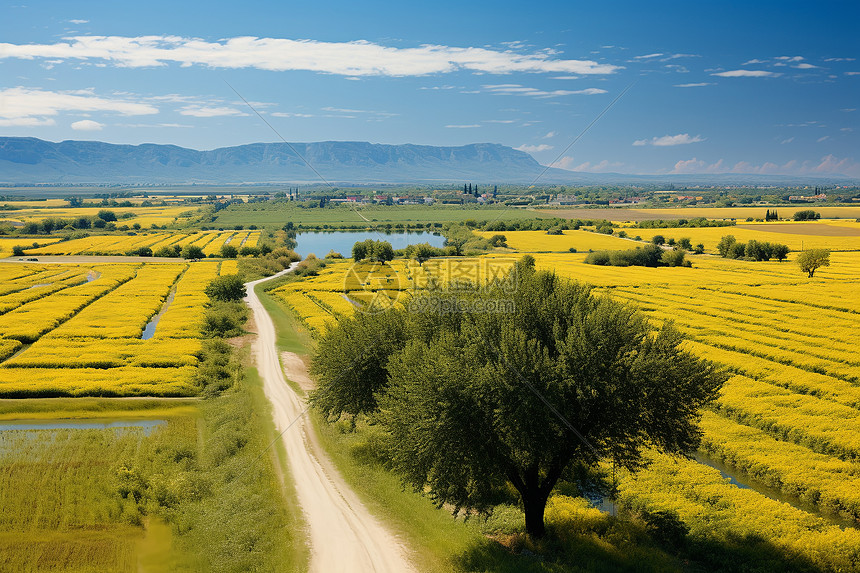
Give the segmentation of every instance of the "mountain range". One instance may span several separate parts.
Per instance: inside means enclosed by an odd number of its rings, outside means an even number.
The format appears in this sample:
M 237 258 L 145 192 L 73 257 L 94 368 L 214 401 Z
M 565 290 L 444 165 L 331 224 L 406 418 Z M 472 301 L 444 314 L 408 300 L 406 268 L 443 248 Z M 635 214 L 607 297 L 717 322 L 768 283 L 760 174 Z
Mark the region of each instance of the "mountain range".
M 256 143 L 203 151 L 162 144 L 123 145 L 94 141 L 72 141 L 52 142 L 30 137 L 0 137 L 0 184 L 11 185 L 44 184 L 187 184 L 210 185 L 284 183 L 302 184 L 327 183 L 381 184 L 386 183 L 422 183 L 426 184 L 459 182 L 529 184 L 533 183 L 590 184 L 658 184 L 666 182 L 692 184 L 712 183 L 725 184 L 823 182 L 822 178 L 747 175 L 633 175 L 610 173 L 583 173 L 543 166 L 527 153 L 499 144 L 481 143 L 452 147 L 405 144 L 394 145 L 359 142 L 329 141 L 309 143 Z M 845 177 L 830 177 L 827 182 L 852 182 Z

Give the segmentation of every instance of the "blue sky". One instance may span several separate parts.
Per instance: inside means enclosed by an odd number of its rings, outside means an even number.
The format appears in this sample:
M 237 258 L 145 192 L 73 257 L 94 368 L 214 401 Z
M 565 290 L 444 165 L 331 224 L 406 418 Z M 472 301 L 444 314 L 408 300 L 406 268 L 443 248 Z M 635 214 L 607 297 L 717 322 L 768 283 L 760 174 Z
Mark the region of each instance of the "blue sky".
M 441 145 L 495 142 L 526 150 L 543 163 L 578 171 L 638 173 L 774 173 L 860 176 L 860 3 L 854 2 L 447 2 L 177 2 L 33 2 L 0 2 L 0 135 L 31 136 L 51 140 L 94 139 L 117 143 L 169 143 L 203 150 L 278 138 L 230 88 L 228 82 L 290 141 L 350 140 Z M 628 86 L 628 92 L 569 150 L 564 148 Z

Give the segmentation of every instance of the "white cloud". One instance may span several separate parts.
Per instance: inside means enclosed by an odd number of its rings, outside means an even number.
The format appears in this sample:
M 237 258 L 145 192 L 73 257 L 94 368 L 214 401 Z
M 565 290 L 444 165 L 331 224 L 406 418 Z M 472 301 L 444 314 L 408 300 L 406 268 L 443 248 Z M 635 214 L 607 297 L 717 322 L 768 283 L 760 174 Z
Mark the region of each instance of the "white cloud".
M 849 76 L 853 76 L 860 75 L 860 71 L 847 71 L 849 72 L 844 72 L 844 75 Z
M 779 56 L 774 58 L 774 59 L 783 61 L 792 62 L 798 62 L 803 60 L 805 59 L 801 56 Z
M 153 124 L 141 123 L 117 123 L 116 126 L 126 128 L 193 128 L 194 126 L 188 124 L 170 123 L 157 123 Z
M 523 151 L 529 153 L 535 153 L 549 150 L 554 149 L 554 146 L 548 145 L 546 144 L 532 145 L 525 144 L 513 149 Z
M 183 66 L 200 65 L 215 68 L 255 68 L 274 71 L 303 70 L 352 76 L 416 76 L 465 70 L 479 73 L 500 74 L 515 72 L 528 72 L 595 75 L 610 74 L 622 68 L 589 60 L 555 59 L 551 51 L 543 50 L 527 53 L 470 47 L 464 48 L 440 45 L 424 45 L 413 48 L 396 48 L 361 40 L 348 42 L 329 42 L 275 38 L 235 37 L 217 42 L 176 36 L 73 36 L 53 44 L 22 44 L 0 43 L 0 58 L 34 59 L 39 58 L 86 60 L 103 60 L 120 67 L 149 67 L 178 63 Z
M 142 103 L 120 98 L 107 98 L 96 96 L 93 90 L 59 91 L 51 91 L 34 88 L 17 87 L 0 90 L 0 126 L 34 126 L 55 125 L 54 120 L 50 118 L 62 112 L 112 112 L 127 116 L 158 114 L 158 109 L 147 103 Z
M 762 70 L 745 70 L 741 69 L 739 70 L 735 70 L 713 73 L 714 76 L 727 77 L 768 77 L 780 75 L 774 72 Z
M 341 114 L 366 114 L 383 117 L 393 117 L 400 114 L 378 111 L 332 107 L 323 107 L 322 111 Z
M 781 165 L 771 162 L 765 162 L 758 165 L 743 161 L 737 162 L 731 167 L 722 159 L 710 164 L 696 158 L 678 161 L 670 173 L 677 174 L 706 173 L 768 174 L 795 175 L 819 175 L 824 174 L 860 177 L 860 164 L 850 158 L 838 158 L 832 155 L 827 155 L 817 162 L 791 160 Z
M 787 144 L 793 142 L 795 138 L 794 137 L 790 137 L 781 141 L 780 140 L 780 144 Z
M 624 165 L 622 162 L 611 162 L 605 159 L 597 163 L 585 162 L 575 165 L 574 157 L 566 156 L 550 165 L 553 167 L 578 172 L 589 172 L 596 173 L 601 172 L 616 171 Z
M 516 120 L 484 120 L 484 123 L 509 124 L 516 123 Z
M 860 164 L 849 158 L 840 159 L 832 155 L 826 155 L 818 165 L 812 168 L 812 172 L 819 173 L 842 174 L 856 177 L 860 175 Z
M 539 98 L 548 98 L 575 95 L 595 95 L 608 93 L 607 91 L 599 88 L 589 88 L 578 90 L 558 90 L 546 91 L 535 88 L 523 86 L 519 84 L 499 84 L 495 85 L 486 85 L 482 86 L 485 90 L 495 94 L 506 95 L 510 95 L 529 96 Z
M 753 59 L 752 59 L 745 62 L 741 65 L 745 65 L 762 64 L 767 62 L 765 60 Z
M 651 54 L 635 56 L 634 55 L 633 59 L 640 60 L 651 59 L 660 57 L 664 55 L 663 53 L 653 53 Z
M 645 139 L 633 141 L 633 146 L 644 146 L 649 145 L 662 147 L 671 146 L 690 144 L 704 141 L 704 138 L 698 135 L 691 137 L 688 133 L 672 135 L 667 135 L 660 137 L 654 137 L 650 140 Z
M 85 24 L 89 22 L 89 20 L 81 19 L 70 19 L 69 22 L 76 25 Z
M 580 76 L 576 76 L 570 75 L 568 76 L 556 76 L 552 77 L 552 79 L 559 80 L 573 80 L 580 79 Z
M 792 67 L 799 69 L 816 69 L 820 67 L 807 63 L 800 63 Z
M 213 107 L 193 105 L 184 107 L 178 112 L 184 116 L 202 117 L 242 116 L 247 116 L 248 114 L 234 108 L 224 106 L 220 107 Z
M 832 58 L 827 58 L 823 61 L 828 62 L 847 62 L 854 61 L 857 59 L 848 57 L 844 58 L 840 57 L 834 57 Z
M 444 127 L 449 128 L 463 129 L 470 128 L 478 128 L 483 127 L 479 124 L 471 124 L 457 125 L 451 124 L 453 125 L 447 125 Z
M 554 137 L 557 135 L 558 135 L 556 131 L 549 131 L 545 136 L 544 134 L 543 139 L 549 139 Z
M 0 127 L 31 127 L 52 126 L 56 124 L 55 120 L 50 118 L 27 117 L 15 118 L 4 118 L 0 117 Z
M 280 117 L 289 118 L 293 117 L 298 118 L 306 118 L 315 117 L 315 114 L 296 113 L 282 112 L 274 112 L 270 116 L 276 117 Z
M 695 83 L 677 84 L 673 87 L 688 88 L 699 87 L 703 87 L 716 84 L 709 82 L 697 82 L 699 83 Z
M 71 129 L 79 131 L 101 131 L 105 125 L 96 121 L 90 120 L 82 120 L 71 123 Z
M 827 136 L 823 136 L 819 138 L 816 141 L 819 143 L 823 142 L 829 139 L 831 137 Z

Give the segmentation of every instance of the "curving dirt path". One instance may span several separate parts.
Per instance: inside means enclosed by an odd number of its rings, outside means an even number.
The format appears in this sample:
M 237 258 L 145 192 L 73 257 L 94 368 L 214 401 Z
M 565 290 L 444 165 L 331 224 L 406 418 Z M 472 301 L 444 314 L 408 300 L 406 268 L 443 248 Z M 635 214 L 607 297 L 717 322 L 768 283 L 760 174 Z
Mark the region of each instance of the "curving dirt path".
M 414 570 L 401 543 L 374 518 L 342 479 L 313 438 L 304 412 L 307 404 L 287 385 L 278 357 L 274 324 L 253 289 L 259 283 L 274 277 L 246 283 L 247 292 L 246 301 L 253 313 L 258 332 L 254 347 L 254 353 L 266 396 L 271 401 L 277 431 L 281 432 L 298 499 L 306 518 L 311 549 L 310 570 L 314 572 L 410 572 Z

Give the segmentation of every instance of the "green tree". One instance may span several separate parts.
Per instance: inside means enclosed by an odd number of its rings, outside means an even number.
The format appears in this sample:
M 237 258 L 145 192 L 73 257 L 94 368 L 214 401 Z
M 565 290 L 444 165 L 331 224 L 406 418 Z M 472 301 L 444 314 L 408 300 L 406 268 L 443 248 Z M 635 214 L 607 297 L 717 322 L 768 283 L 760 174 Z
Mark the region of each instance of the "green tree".
M 204 258 L 205 256 L 201 247 L 194 245 L 185 245 L 181 251 L 180 256 L 185 259 L 197 259 Z
M 633 470 L 641 466 L 641 449 L 647 445 L 670 453 L 692 453 L 702 437 L 697 424 L 701 408 L 715 398 L 726 376 L 713 365 L 681 349 L 682 335 L 669 324 L 654 332 L 644 316 L 630 306 L 591 294 L 589 288 L 519 264 L 510 282 L 443 293 L 418 294 L 406 310 L 392 310 L 382 315 L 360 315 L 344 319 L 324 336 L 313 360 L 313 370 L 321 379 L 312 401 L 331 416 L 346 412 L 368 412 L 387 434 L 386 450 L 393 466 L 417 491 L 426 491 L 438 505 L 488 510 L 500 492 L 511 486 L 518 491 L 525 511 L 527 532 L 537 539 L 545 534 L 543 516 L 546 503 L 557 482 L 575 465 L 590 467 L 607 458 Z M 508 312 L 483 312 L 489 305 Z
M 420 264 L 430 259 L 435 255 L 437 250 L 428 243 L 423 243 L 421 244 L 415 245 L 413 255 L 416 261 Z
M 222 258 L 236 258 L 238 254 L 238 249 L 233 245 L 229 244 L 225 244 L 221 246 L 220 253 Z
M 238 275 L 232 274 L 220 276 L 212 280 L 207 286 L 204 291 L 207 296 L 213 300 L 225 302 L 242 300 L 246 294 L 246 290 L 243 281 Z
M 808 278 L 813 278 L 815 272 L 818 268 L 823 267 L 830 266 L 830 252 L 826 249 L 809 249 L 799 254 L 796 261 L 802 272 L 808 273 Z
M 495 234 L 489 238 L 489 242 L 492 247 L 507 247 L 506 235 L 501 234 Z
M 780 263 L 781 262 L 788 257 L 787 256 L 790 250 L 788 246 L 783 244 L 773 244 L 772 253 L 773 257 L 777 259 Z
M 117 217 L 114 211 L 102 209 L 98 211 L 97 216 L 100 219 L 106 222 L 117 221 Z
M 373 244 L 371 240 L 367 240 L 354 243 L 352 250 L 352 258 L 357 262 L 362 260 L 368 257 L 369 246 Z
M 810 209 L 796 212 L 793 217 L 795 221 L 802 221 L 815 220 L 820 219 L 821 216 L 820 213 Z
M 722 237 L 717 246 L 717 250 L 722 257 L 728 257 L 731 249 L 733 245 L 737 242 L 735 237 L 732 235 L 726 235 Z
M 651 240 L 652 244 L 657 245 L 661 245 L 665 244 L 665 237 L 662 235 L 654 235 Z
M 374 241 L 370 255 L 371 260 L 384 263 L 393 260 L 394 256 L 394 251 L 392 245 L 387 241 Z

